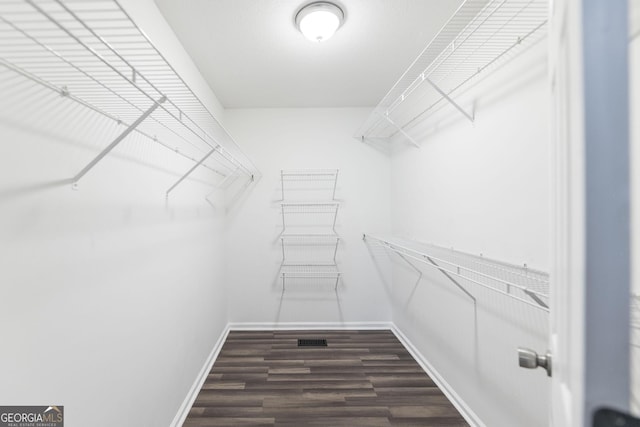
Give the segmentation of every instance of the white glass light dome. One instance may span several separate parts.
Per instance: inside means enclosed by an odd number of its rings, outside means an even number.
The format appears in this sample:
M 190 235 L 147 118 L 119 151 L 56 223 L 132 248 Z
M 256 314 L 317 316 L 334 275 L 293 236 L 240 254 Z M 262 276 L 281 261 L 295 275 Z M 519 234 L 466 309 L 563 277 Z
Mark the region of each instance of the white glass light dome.
M 341 8 L 333 3 L 320 1 L 308 4 L 299 10 L 295 18 L 296 25 L 303 35 L 308 39 L 315 42 L 320 42 L 325 41 L 331 37 L 342 24 L 344 20 L 344 14 Z

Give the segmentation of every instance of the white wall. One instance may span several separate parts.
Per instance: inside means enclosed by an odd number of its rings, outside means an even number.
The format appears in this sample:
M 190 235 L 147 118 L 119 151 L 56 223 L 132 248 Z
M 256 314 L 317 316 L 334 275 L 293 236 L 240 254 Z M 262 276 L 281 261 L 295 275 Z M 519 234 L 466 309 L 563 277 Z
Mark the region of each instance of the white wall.
M 365 118 L 369 110 L 361 109 L 243 109 L 226 111 L 225 122 L 232 134 L 241 141 L 247 153 L 264 175 L 249 195 L 231 208 L 228 218 L 227 249 L 228 253 L 229 305 L 230 321 L 267 324 L 294 322 L 356 322 L 389 321 L 391 317 L 387 291 L 362 240 L 362 233 L 369 230 L 386 231 L 390 222 L 389 209 L 389 162 L 387 157 L 352 138 L 353 132 Z M 282 256 L 278 236 L 282 229 L 279 206 L 280 194 L 280 170 L 285 169 L 310 169 L 315 168 L 339 169 L 337 197 L 341 202 L 338 217 L 337 231 L 342 240 L 338 252 L 338 261 L 343 277 L 337 295 L 330 290 L 311 294 L 304 291 L 304 284 L 283 294 L 278 272 Z
M 546 69 L 546 44 L 542 42 L 491 75 L 460 98 L 463 105 L 476 104 L 476 120 L 473 126 L 463 118 L 441 126 L 421 142 L 421 149 L 403 148 L 392 157 L 392 233 L 504 261 L 548 271 L 549 221 L 549 167 L 548 163 L 549 99 Z M 520 345 L 543 351 L 547 348 L 547 313 L 461 281 L 477 299 L 477 307 L 441 274 L 425 269 L 423 280 L 416 285 L 416 273 L 396 260 L 394 268 L 392 301 L 394 322 L 418 348 L 426 358 L 488 427 L 547 425 L 547 403 L 549 382 L 543 370 L 531 371 L 518 368 L 516 348 Z
M 5 405 L 65 405 L 67 426 L 160 426 L 169 425 L 226 324 L 223 236 L 224 220 L 202 198 L 210 188 L 194 181 L 186 181 L 165 204 L 164 192 L 189 166 L 172 153 L 133 134 L 82 179 L 76 192 L 67 181 L 123 129 L 67 99 L 32 84 L 4 69 L 0 75 L 0 207 L 0 332 L 3 342 L 0 358 L 0 401 Z M 124 1 L 150 37 L 161 34 L 158 42 L 170 59 L 186 57 L 151 1 Z M 193 64 L 181 60 L 179 67 L 188 81 L 197 82 L 199 77 Z M 200 91 L 212 110 L 219 108 L 212 93 Z

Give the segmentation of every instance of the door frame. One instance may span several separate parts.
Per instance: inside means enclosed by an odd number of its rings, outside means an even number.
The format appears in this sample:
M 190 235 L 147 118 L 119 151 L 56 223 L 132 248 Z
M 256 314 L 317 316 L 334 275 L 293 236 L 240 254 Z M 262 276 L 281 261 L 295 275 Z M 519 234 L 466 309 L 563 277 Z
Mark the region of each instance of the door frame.
M 630 399 L 630 338 L 629 334 L 630 258 L 630 226 L 628 24 L 628 0 L 551 0 L 549 49 L 550 81 L 552 88 L 552 148 L 554 169 L 553 190 L 552 282 L 550 328 L 554 362 L 551 392 L 551 424 L 558 427 L 591 426 L 594 411 L 604 406 L 628 412 Z

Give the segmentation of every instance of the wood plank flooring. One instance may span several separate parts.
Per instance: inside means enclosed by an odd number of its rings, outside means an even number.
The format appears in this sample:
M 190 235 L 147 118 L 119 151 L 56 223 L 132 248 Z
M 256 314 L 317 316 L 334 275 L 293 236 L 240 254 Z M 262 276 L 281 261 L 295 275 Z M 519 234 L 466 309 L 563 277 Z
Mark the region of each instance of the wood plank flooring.
M 230 333 L 183 426 L 267 426 L 290 427 L 317 426 L 329 427 L 426 426 L 469 426 L 397 339 L 391 331 L 262 331 L 258 332 L 236 331 Z M 327 338 L 328 347 L 297 347 L 297 338 L 306 339 Z

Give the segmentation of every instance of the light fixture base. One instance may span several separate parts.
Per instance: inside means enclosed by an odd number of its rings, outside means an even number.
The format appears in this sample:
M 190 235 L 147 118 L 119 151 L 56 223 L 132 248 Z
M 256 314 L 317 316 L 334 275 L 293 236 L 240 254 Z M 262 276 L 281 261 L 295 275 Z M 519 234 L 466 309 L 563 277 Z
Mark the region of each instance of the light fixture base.
M 299 31 L 308 39 L 315 42 L 322 42 L 328 40 L 341 27 L 344 22 L 345 16 L 343 9 L 335 3 L 324 1 L 317 1 L 305 5 L 299 9 L 294 18 L 295 24 Z

